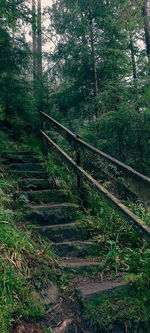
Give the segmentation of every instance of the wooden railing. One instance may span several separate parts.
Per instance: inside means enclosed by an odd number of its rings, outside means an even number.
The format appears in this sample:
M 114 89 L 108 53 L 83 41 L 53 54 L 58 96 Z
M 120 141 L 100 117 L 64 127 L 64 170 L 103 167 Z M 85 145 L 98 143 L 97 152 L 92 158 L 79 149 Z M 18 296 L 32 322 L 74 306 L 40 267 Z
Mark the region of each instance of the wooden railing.
M 121 184 L 126 188 L 136 195 L 148 205 L 150 205 L 150 178 L 147 177 L 141 174 L 130 167 L 90 145 L 86 142 L 79 136 L 73 133 L 55 120 L 45 113 L 41 111 L 42 121 L 42 128 L 41 132 L 43 140 L 43 153 L 45 150 L 45 144 L 55 147 L 55 153 L 58 153 L 61 157 L 74 171 L 77 175 L 78 179 L 78 187 L 80 188 L 81 179 L 90 184 L 90 185 L 96 192 L 100 194 L 113 206 L 122 214 L 138 228 L 149 241 L 150 239 L 150 229 L 139 217 L 134 214 L 113 195 L 110 193 L 97 181 L 86 171 L 82 168 L 81 164 L 82 160 L 82 153 L 89 152 L 98 158 L 99 163 L 104 172 L 108 176 L 112 178 L 117 182 Z M 76 152 L 76 162 L 53 141 L 49 136 L 46 131 L 46 122 L 62 136 L 71 144 L 72 150 Z

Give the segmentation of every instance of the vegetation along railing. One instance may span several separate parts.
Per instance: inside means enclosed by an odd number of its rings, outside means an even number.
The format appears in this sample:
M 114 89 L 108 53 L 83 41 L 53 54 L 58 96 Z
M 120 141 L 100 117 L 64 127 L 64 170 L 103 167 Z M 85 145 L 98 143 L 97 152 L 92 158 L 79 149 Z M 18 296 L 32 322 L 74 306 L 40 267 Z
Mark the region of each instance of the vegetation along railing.
M 82 153 L 89 152 L 98 157 L 98 159 L 100 166 L 106 174 L 120 184 L 121 184 L 133 193 L 135 194 L 149 206 L 150 202 L 150 178 L 147 177 L 141 174 L 130 167 L 90 145 L 86 142 L 79 136 L 75 134 L 63 126 L 44 112 L 41 112 L 42 118 L 42 130 L 41 130 L 43 141 L 43 153 L 45 150 L 45 144 L 55 147 L 55 153 L 58 153 L 65 162 L 71 167 L 72 167 L 78 178 L 78 187 L 80 187 L 81 179 L 88 183 L 93 189 L 107 200 L 113 206 L 117 209 L 119 213 L 123 214 L 125 218 L 132 222 L 143 234 L 143 236 L 150 240 L 150 227 L 145 224 L 140 218 L 133 213 L 113 195 L 107 190 L 96 180 L 86 171 L 81 167 L 81 161 Z M 76 162 L 57 144 L 53 140 L 46 131 L 46 122 L 70 143 L 73 151 L 75 151 L 77 155 Z

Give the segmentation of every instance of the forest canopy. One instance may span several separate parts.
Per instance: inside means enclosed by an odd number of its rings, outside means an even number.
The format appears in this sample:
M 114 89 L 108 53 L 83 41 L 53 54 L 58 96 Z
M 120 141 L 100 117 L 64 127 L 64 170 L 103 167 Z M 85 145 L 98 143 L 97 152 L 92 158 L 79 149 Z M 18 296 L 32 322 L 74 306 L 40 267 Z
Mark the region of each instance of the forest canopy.
M 135 168 L 149 176 L 150 156 L 150 56 L 150 5 L 149 0 L 99 0 L 53 0 L 52 5 L 41 10 L 41 1 L 11 0 L 0 0 L 0 119 L 11 123 L 15 126 L 20 125 L 25 128 L 29 127 L 38 133 L 40 128 L 40 122 L 39 111 L 42 110 L 53 116 L 73 131 L 78 133 L 95 146 Z M 44 45 L 49 42 L 52 46 L 48 52 Z

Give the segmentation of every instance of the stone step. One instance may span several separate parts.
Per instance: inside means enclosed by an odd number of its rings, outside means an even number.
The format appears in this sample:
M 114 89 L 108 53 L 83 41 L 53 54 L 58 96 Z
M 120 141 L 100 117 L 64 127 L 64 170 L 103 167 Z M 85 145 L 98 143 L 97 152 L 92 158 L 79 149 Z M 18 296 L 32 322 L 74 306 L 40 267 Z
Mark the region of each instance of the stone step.
M 48 178 L 48 174 L 43 170 L 44 171 L 24 171 L 26 170 L 22 171 L 14 170 L 13 171 L 17 177 L 22 178 L 37 178 L 35 179 L 39 178 L 46 179 Z
M 25 151 L 15 151 L 13 152 L 2 152 L 1 155 L 2 157 L 13 156 L 18 155 L 16 156 L 21 155 L 30 155 L 34 156 L 38 154 L 37 153 L 28 151 L 27 152 Z
M 55 247 L 61 257 L 76 257 L 83 258 L 87 256 L 97 256 L 99 253 L 97 245 L 97 242 L 91 241 L 66 241 L 62 242 L 59 242 L 53 243 L 54 249 Z
M 88 232 L 86 232 L 80 229 L 77 229 L 77 224 L 75 223 L 68 223 L 70 224 L 65 224 L 48 226 L 44 227 L 38 228 L 36 230 L 42 237 L 46 237 L 50 240 L 54 242 L 74 241 L 81 240 L 87 240 L 89 237 Z
M 78 269 L 79 268 L 89 269 L 93 267 L 95 268 L 103 267 L 103 264 L 100 258 L 93 258 L 95 257 L 89 258 L 85 258 L 67 257 L 63 257 L 60 261 L 59 265 L 65 268 L 74 268 Z
M 52 225 L 68 223 L 74 220 L 75 220 L 77 210 L 78 206 L 74 204 L 66 203 L 61 203 L 61 204 L 41 205 L 37 205 L 35 206 L 29 205 L 29 209 L 26 216 L 28 220 L 32 221 L 32 223 L 35 223 L 43 225 Z
M 25 190 L 41 190 L 52 189 L 56 189 L 58 186 L 58 181 L 53 179 L 49 179 L 31 178 L 27 178 L 23 180 L 19 180 L 19 185 L 20 189 Z
M 61 190 L 53 189 L 50 189 L 46 190 L 30 191 L 26 191 L 22 193 L 25 195 L 26 195 L 28 200 L 33 204 L 39 204 L 58 203 L 69 202 L 70 200 L 70 198 L 68 194 L 67 193 L 63 193 Z
M 16 163 L 14 164 L 19 163 L 23 164 L 26 163 L 38 163 L 39 161 L 38 157 L 35 156 L 37 155 L 14 155 L 8 154 L 10 155 L 2 155 L 0 159 L 1 163 L 5 164 L 8 163 L 13 163 L 11 164 Z
M 12 164 L 9 164 L 8 167 L 10 170 L 15 171 L 23 171 L 28 172 L 28 171 L 32 172 L 33 171 L 35 172 L 40 171 L 40 172 L 44 171 L 43 165 L 40 163 L 16 163 Z
M 81 293 L 83 303 L 90 300 L 94 301 L 97 303 L 101 302 L 102 304 L 102 298 L 100 300 L 100 296 L 105 299 L 107 298 L 115 300 L 120 299 L 125 296 L 129 295 L 129 285 L 127 281 L 115 280 L 108 280 L 100 282 L 96 282 L 90 279 L 86 280 L 88 281 L 83 281 L 79 282 L 76 286 L 77 291 Z

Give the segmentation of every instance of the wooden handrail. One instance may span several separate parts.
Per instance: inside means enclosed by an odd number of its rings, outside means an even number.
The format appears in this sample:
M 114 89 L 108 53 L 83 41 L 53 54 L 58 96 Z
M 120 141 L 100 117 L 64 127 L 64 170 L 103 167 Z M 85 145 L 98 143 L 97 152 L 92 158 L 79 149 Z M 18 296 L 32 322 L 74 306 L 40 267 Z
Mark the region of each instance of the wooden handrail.
M 117 182 L 121 184 L 149 205 L 150 205 L 150 178 L 138 172 L 129 166 L 123 163 L 118 160 L 94 147 L 86 142 L 80 137 L 69 130 L 62 125 L 44 112 L 41 112 L 42 117 L 49 122 L 53 128 L 63 136 L 66 140 L 70 142 L 76 151 L 85 150 L 97 156 L 98 160 L 100 166 L 102 171 L 108 176 L 112 178 Z
M 43 131 L 41 131 L 42 135 L 45 139 L 48 145 L 53 146 L 55 149 L 55 153 L 57 153 L 62 156 L 61 157 L 70 167 L 74 169 L 75 173 L 81 177 L 98 193 L 105 199 L 116 209 L 117 209 L 120 214 L 133 223 L 135 227 L 139 229 L 142 233 L 144 238 L 146 238 L 149 242 L 150 240 L 150 227 L 145 224 L 140 218 L 133 213 L 124 205 L 113 195 L 110 193 L 102 186 L 90 175 L 81 167 L 69 156 Z

